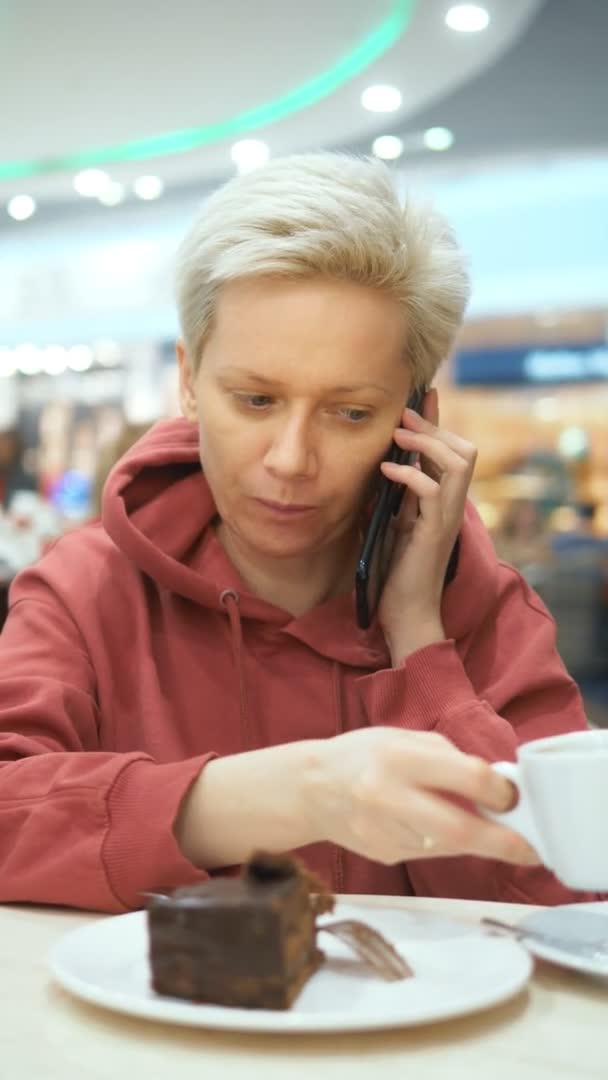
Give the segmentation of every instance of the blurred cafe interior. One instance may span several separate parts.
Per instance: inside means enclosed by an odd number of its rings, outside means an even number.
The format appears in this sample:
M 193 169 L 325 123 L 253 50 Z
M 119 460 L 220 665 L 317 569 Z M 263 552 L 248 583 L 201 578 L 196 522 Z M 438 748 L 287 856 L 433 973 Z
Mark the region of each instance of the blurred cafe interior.
M 606 54 L 608 3 L 598 0 L 488 0 L 481 5 L 455 5 L 435 0 L 350 0 L 209 4 L 180 0 L 151 14 L 139 3 L 80 6 L 65 0 L 49 5 L 24 0 L 3 8 L 0 41 L 0 96 L 3 102 L 0 158 L 0 579 L 3 605 L 11 579 L 64 530 L 77 528 L 98 515 L 102 484 L 116 458 L 157 419 L 178 414 L 172 269 L 175 248 L 204 196 L 237 171 L 255 168 L 269 157 L 324 147 L 385 158 L 400 192 L 425 191 L 449 217 L 470 259 L 473 291 L 465 326 L 438 379 L 442 424 L 476 442 L 480 453 L 471 494 L 503 558 L 519 567 L 555 615 L 562 658 L 582 685 L 591 722 L 608 726 L 608 143 Z

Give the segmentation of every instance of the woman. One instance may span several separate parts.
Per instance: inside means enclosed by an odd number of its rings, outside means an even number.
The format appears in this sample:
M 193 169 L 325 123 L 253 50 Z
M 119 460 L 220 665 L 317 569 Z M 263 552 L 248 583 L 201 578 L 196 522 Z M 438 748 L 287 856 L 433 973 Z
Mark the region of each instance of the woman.
M 460 325 L 469 288 L 461 256 L 443 219 L 412 202 L 402 211 L 382 165 L 322 153 L 280 160 L 228 184 L 209 199 L 179 254 L 178 295 L 183 337 L 178 346 L 183 419 L 159 424 L 117 464 L 104 490 L 103 522 L 63 538 L 39 565 L 18 578 L 0 648 L 1 787 L 0 820 L 0 897 L 119 911 L 140 905 L 142 891 L 188 883 L 241 862 L 254 848 L 295 849 L 338 891 L 413 893 L 555 903 L 570 898 L 517 834 L 478 817 L 473 802 L 498 811 L 510 805 L 512 790 L 487 762 L 514 756 L 519 741 L 586 726 L 580 698 L 555 652 L 551 618 L 515 571 L 497 563 L 487 536 L 466 497 L 475 461 L 474 446 L 439 427 L 437 393 L 427 392 L 422 417 L 403 409 L 414 388 L 429 386 Z M 351 592 L 361 539 L 381 473 L 409 488 L 389 576 L 371 629 L 357 629 Z M 385 463 L 390 440 L 422 455 L 424 470 Z M 457 562 L 446 585 L 446 569 L 457 540 Z

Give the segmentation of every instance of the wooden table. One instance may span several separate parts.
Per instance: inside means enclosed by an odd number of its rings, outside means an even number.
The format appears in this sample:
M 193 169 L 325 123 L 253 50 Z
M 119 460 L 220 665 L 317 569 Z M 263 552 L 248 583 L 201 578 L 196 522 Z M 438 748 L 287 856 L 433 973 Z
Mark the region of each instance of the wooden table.
M 167 1026 L 133 1019 L 79 1002 L 51 982 L 45 963 L 49 948 L 62 934 L 99 916 L 69 910 L 0 905 L 0 1077 L 4 1080 L 259 1080 L 428 1080 L 591 1080 L 608 1078 L 608 986 L 600 981 L 540 963 L 528 988 L 506 1004 L 463 1019 L 416 1028 L 370 1034 L 281 1037 L 243 1035 Z M 485 914 L 515 920 L 531 909 L 512 905 L 410 898 L 365 898 L 365 902 L 413 910 L 429 910 L 471 922 Z

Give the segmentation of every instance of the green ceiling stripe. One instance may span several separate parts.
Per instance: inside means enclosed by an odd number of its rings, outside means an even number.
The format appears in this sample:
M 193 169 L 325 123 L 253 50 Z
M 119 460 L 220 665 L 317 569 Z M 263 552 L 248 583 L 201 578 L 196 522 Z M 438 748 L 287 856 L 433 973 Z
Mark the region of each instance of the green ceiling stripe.
M 63 156 L 28 160 L 0 162 L 0 180 L 14 179 L 105 165 L 118 162 L 135 161 L 185 152 L 229 138 L 253 132 L 315 104 L 358 75 L 393 46 L 406 30 L 412 17 L 417 0 L 396 0 L 386 18 L 380 23 L 350 52 L 329 69 L 275 100 L 260 105 L 225 120 L 201 127 L 179 130 L 159 135 L 146 137 L 111 146 L 87 149 Z

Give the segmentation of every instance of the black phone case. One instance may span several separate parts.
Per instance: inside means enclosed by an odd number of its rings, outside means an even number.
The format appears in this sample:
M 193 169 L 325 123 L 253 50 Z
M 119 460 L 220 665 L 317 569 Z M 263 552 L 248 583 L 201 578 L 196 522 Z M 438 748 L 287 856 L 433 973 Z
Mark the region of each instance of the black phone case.
M 383 583 L 379 584 L 375 603 L 370 595 L 372 569 L 374 556 L 383 547 L 390 519 L 398 514 L 406 488 L 402 485 L 383 476 L 380 481 L 377 500 L 363 544 L 357 566 L 355 581 L 356 615 L 359 627 L 363 629 L 368 628 L 373 618 Z M 394 442 L 384 459 L 402 464 L 411 464 L 416 457 L 414 453 L 402 449 Z M 425 390 L 415 391 L 408 402 L 408 407 L 420 413 L 424 402 Z

